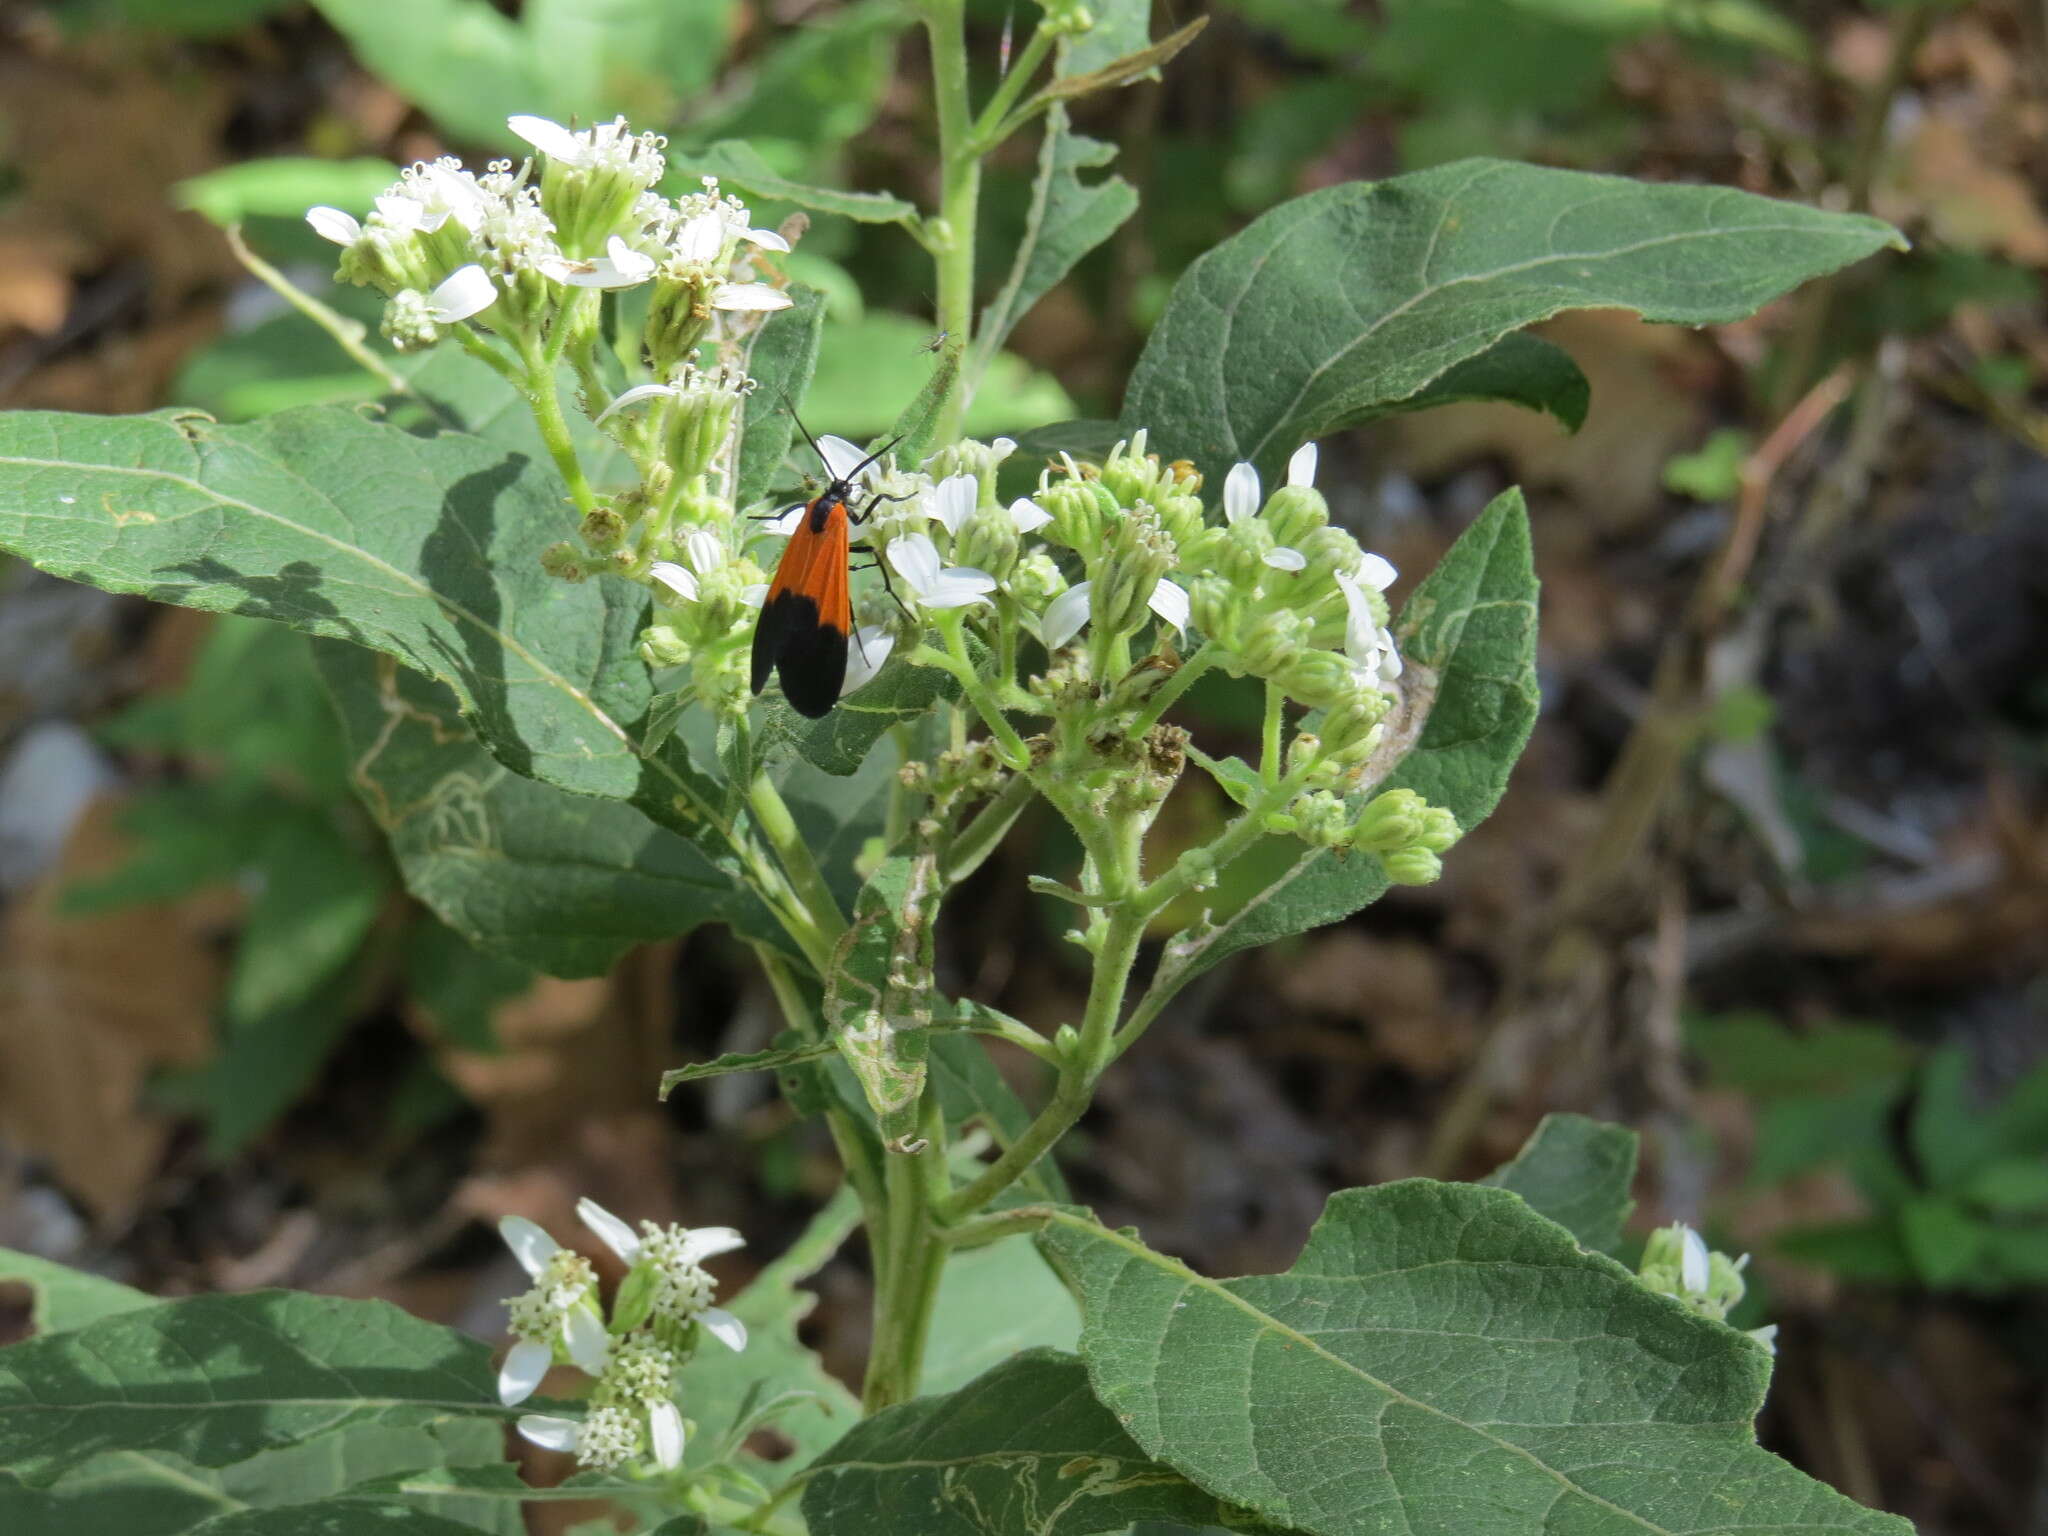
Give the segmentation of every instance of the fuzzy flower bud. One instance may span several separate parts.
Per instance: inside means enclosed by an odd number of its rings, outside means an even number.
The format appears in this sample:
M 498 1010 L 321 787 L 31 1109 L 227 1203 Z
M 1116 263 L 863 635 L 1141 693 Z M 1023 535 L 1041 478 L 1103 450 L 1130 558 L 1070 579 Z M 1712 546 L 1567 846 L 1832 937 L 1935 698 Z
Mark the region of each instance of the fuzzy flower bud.
M 991 504 L 976 506 L 963 521 L 955 536 L 953 560 L 959 565 L 986 571 L 1000 582 L 1007 577 L 1017 562 L 1020 546 L 1020 536 L 1017 524 L 1010 511 Z
M 1260 616 L 1238 646 L 1239 664 L 1250 675 L 1275 678 L 1302 657 L 1307 648 L 1312 624 L 1305 616 L 1286 609 L 1273 609 Z
M 1440 860 L 1436 854 L 1419 847 L 1412 847 L 1382 857 L 1382 865 L 1389 880 L 1396 885 L 1420 885 L 1432 883 L 1440 877 L 1442 868 Z
M 583 581 L 587 574 L 581 555 L 574 545 L 566 541 L 561 541 L 544 548 L 540 557 L 542 568 L 551 576 L 573 583 Z
M 1051 517 L 1046 537 L 1090 560 L 1101 550 L 1104 522 L 1118 513 L 1114 499 L 1091 482 L 1077 478 L 1040 490 L 1032 499 Z
M 1018 560 L 1005 585 L 1006 589 L 1028 612 L 1041 612 L 1067 589 L 1067 583 L 1054 559 L 1044 550 L 1035 550 Z
M 1110 547 L 1099 577 L 1094 579 L 1091 597 L 1092 620 L 1100 633 L 1122 634 L 1134 631 L 1146 621 L 1156 587 L 1175 564 L 1176 554 L 1171 538 L 1164 531 L 1149 503 L 1135 506 L 1108 531 Z
M 685 665 L 691 660 L 692 648 L 674 626 L 664 623 L 655 623 L 641 631 L 637 649 L 642 660 L 651 668 L 664 668 Z
M 1300 548 L 1311 535 L 1327 526 L 1329 519 L 1327 503 L 1319 491 L 1308 485 L 1286 485 L 1273 492 L 1266 503 L 1261 520 L 1269 526 L 1277 544 Z
M 1204 524 L 1202 505 L 1198 496 L 1184 492 L 1165 494 L 1154 502 L 1161 524 L 1183 549 L 1202 531 Z M 1165 483 L 1169 485 L 1173 483 L 1169 477 Z
M 1272 676 L 1289 697 L 1314 708 L 1331 709 L 1349 702 L 1358 691 L 1352 669 L 1344 658 L 1328 651 L 1307 650 Z
M 541 161 L 540 206 L 555 226 L 560 251 L 571 260 L 599 257 L 612 237 L 628 232 L 627 222 L 642 194 L 660 179 L 666 168 L 665 139 L 658 135 L 632 133 L 623 117 L 576 132 L 549 120 L 531 116 L 514 116 L 507 121 L 512 131 L 537 149 Z
M 1409 789 L 1392 789 L 1375 796 L 1360 813 L 1351 838 L 1353 846 L 1365 851 L 1393 853 L 1415 844 L 1423 833 L 1426 815 L 1431 808 L 1421 795 Z

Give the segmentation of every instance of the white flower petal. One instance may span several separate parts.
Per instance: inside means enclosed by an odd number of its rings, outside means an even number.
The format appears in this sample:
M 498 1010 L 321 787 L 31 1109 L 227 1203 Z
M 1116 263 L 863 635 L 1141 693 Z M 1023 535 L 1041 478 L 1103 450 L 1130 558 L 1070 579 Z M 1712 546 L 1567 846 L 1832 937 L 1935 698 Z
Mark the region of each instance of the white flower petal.
M 1711 1278 L 1711 1267 L 1708 1249 L 1699 1234 L 1688 1226 L 1680 1225 L 1681 1259 L 1681 1283 L 1688 1292 L 1703 1293 L 1708 1289 Z
M 1379 646 L 1377 617 L 1362 587 L 1345 572 L 1335 572 L 1335 579 L 1346 600 L 1347 610 L 1345 641 L 1345 653 L 1356 668 L 1369 669 L 1377 667 L 1379 660 Z
M 685 1447 L 685 1429 L 681 1414 L 675 1403 L 666 1400 L 655 1403 L 649 1410 L 649 1427 L 652 1450 L 656 1463 L 665 1470 L 671 1470 L 680 1465 Z
M 741 238 L 762 249 L 783 253 L 788 253 L 791 249 L 789 244 L 778 232 L 762 229 L 749 229 L 741 232 Z
M 959 474 L 947 478 L 932 488 L 927 495 L 925 505 L 929 516 L 941 522 L 950 533 L 957 535 L 963 522 L 975 509 L 979 494 L 979 481 L 975 475 Z
M 1367 552 L 1362 557 L 1355 578 L 1361 584 L 1374 590 L 1383 592 L 1398 578 L 1396 568 L 1381 556 Z
M 763 312 L 789 308 L 793 302 L 787 294 L 767 284 L 755 283 L 734 284 L 728 283 L 714 289 L 710 298 L 710 307 L 727 312 Z
M 1290 457 L 1287 467 L 1287 484 L 1291 486 L 1313 486 L 1318 460 L 1318 447 L 1314 442 L 1304 444 Z
M 427 213 L 425 206 L 414 198 L 401 194 L 384 194 L 376 197 L 373 202 L 376 214 L 387 229 L 401 234 L 424 230 Z
M 353 215 L 334 207 L 321 205 L 310 208 L 305 216 L 307 222 L 321 237 L 345 247 L 355 242 L 362 235 L 362 225 Z
M 472 263 L 459 268 L 436 287 L 428 297 L 429 314 L 440 323 L 452 323 L 466 319 L 491 306 L 498 296 L 498 289 L 482 266 Z
M 1049 652 L 1056 652 L 1077 635 L 1089 619 L 1091 582 L 1082 581 L 1056 597 L 1045 609 L 1040 620 L 1041 638 Z
M 518 1432 L 531 1443 L 546 1449 L 571 1453 L 576 1449 L 582 1427 L 578 1421 L 543 1415 L 525 1415 L 516 1420 Z
M 1051 515 L 1030 498 L 1019 498 L 1011 503 L 1009 511 L 1014 526 L 1020 534 L 1031 533 L 1052 521 Z
M 629 1224 L 587 1196 L 578 1201 L 577 1212 L 580 1220 L 622 1260 L 629 1265 L 637 1261 L 641 1253 L 642 1240 Z
M 894 539 L 886 546 L 889 563 L 901 574 L 913 591 L 921 597 L 939 584 L 941 576 L 941 562 L 935 546 L 926 534 L 914 533 Z
M 1190 617 L 1191 601 L 1187 591 L 1170 580 L 1162 579 L 1156 585 L 1148 600 L 1148 605 L 1159 618 L 1176 630 L 1184 631 Z
M 707 1307 L 698 1314 L 698 1320 L 709 1333 L 735 1352 L 744 1350 L 748 1336 L 746 1326 L 739 1318 L 719 1308 Z
M 807 513 L 809 505 L 801 503 L 774 517 L 764 521 L 763 528 L 766 533 L 779 536 L 788 536 L 793 534 Z
M 1266 553 L 1262 558 L 1264 564 L 1273 569 L 1292 572 L 1297 572 L 1306 568 L 1307 557 L 1300 551 L 1291 547 L 1281 546 Z
M 683 540 L 684 554 L 692 568 L 701 575 L 708 575 L 726 562 L 726 550 L 723 542 L 716 533 L 707 528 L 697 527 L 686 532 Z
M 1261 504 L 1260 483 L 1257 471 L 1249 462 L 1238 462 L 1227 474 L 1224 487 L 1223 506 L 1227 522 L 1233 524 L 1256 515 Z
M 863 686 L 877 675 L 893 650 L 896 638 L 881 626 L 861 626 L 856 632 L 847 657 L 847 666 L 840 692 L 842 698 Z
M 729 228 L 716 213 L 704 213 L 687 220 L 676 233 L 671 248 L 677 261 L 694 265 L 705 264 L 715 261 L 722 252 Z
M 581 165 L 590 158 L 592 147 L 583 137 L 548 119 L 527 115 L 515 115 L 507 118 L 507 126 L 515 134 L 542 152 L 571 165 Z
M 529 1276 L 537 1277 L 561 1245 L 536 1223 L 516 1215 L 501 1217 L 498 1226 L 499 1232 L 516 1259 Z
M 1006 437 L 996 437 L 989 445 L 995 463 L 1000 464 L 1015 452 L 1017 445 L 1014 439 Z
M 1392 682 L 1398 679 L 1403 673 L 1403 662 L 1389 627 L 1380 626 L 1377 637 L 1379 648 L 1378 673 L 1383 681 Z
M 749 584 L 741 590 L 740 596 L 742 603 L 751 608 L 758 609 L 764 606 L 769 587 L 766 583 Z
M 845 480 L 851 477 L 867 457 L 866 452 L 844 438 L 828 434 L 818 440 L 818 449 L 825 463 L 828 474 L 835 480 Z
M 636 282 L 652 276 L 657 265 L 654 258 L 631 248 L 619 235 L 612 235 L 607 241 L 607 255 L 612 266 L 621 274 Z
M 695 574 L 675 562 L 657 561 L 649 569 L 649 575 L 684 601 L 697 601 L 699 594 L 699 586 Z
M 546 1345 L 522 1340 L 513 1345 L 500 1369 L 498 1377 L 498 1392 L 501 1403 L 510 1406 L 523 1402 L 536 1391 L 552 1363 L 552 1352 Z
M 649 383 L 632 387 L 613 399 L 595 420 L 600 425 L 615 413 L 627 407 L 652 398 L 677 395 L 683 392 L 673 386 L 656 383 Z
M 564 1334 L 570 1357 L 580 1369 L 593 1376 L 602 1375 L 610 1350 L 610 1338 L 602 1322 L 589 1310 L 579 1306 L 569 1311 L 564 1320 Z
M 989 573 L 970 567 L 952 567 L 943 571 L 933 585 L 920 593 L 921 600 L 927 608 L 944 609 L 968 606 L 985 600 L 987 594 L 995 589 L 997 583 Z
M 681 1246 L 684 1263 L 697 1263 L 707 1258 L 738 1250 L 746 1246 L 746 1240 L 738 1230 L 730 1226 L 690 1229 Z M 878 627 L 866 626 L 860 632 L 863 638 L 886 633 Z
M 1761 1344 L 1771 1353 L 1776 1355 L 1779 1324 L 1772 1323 L 1748 1331 L 1749 1336 Z

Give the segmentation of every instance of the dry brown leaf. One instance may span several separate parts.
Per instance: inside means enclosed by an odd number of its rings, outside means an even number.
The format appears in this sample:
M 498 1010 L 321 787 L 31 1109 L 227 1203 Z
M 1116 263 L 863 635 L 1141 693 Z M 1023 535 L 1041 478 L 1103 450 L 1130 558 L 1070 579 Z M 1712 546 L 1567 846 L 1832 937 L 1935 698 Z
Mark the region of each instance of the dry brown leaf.
M 205 897 L 69 917 L 57 911 L 62 891 L 74 881 L 108 872 L 127 856 L 127 844 L 115 825 L 120 803 L 109 796 L 90 806 L 74 830 L 58 865 L 0 919 L 0 1126 L 11 1141 L 48 1160 L 59 1183 L 85 1205 L 103 1227 L 118 1228 L 132 1212 L 158 1161 L 170 1122 L 141 1103 L 146 1079 L 158 1068 L 196 1065 L 211 1050 L 213 1013 L 222 978 L 213 940 L 227 914 L 221 900 Z
M 2048 223 L 2025 176 L 1988 161 L 1980 136 L 1951 114 L 1930 111 L 1892 163 L 1874 199 L 1876 213 L 1896 223 L 1923 223 L 1944 243 L 1968 250 L 2000 253 L 2030 265 L 2048 265 Z

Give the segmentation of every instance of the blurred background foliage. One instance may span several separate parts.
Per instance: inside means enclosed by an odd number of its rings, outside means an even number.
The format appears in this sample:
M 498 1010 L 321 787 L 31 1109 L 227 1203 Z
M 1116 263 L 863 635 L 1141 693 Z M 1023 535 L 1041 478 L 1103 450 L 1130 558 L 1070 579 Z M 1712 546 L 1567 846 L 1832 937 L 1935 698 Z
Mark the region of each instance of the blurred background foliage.
M 1591 313 L 1546 326 L 1592 380 L 1592 417 L 1577 437 L 1502 405 L 1403 416 L 1324 446 L 1322 480 L 1340 522 L 1418 574 L 1503 483 L 1529 485 L 1544 587 L 1544 721 L 1498 815 L 1448 861 L 1446 881 L 1214 973 L 1109 1080 L 1068 1170 L 1084 1199 L 1215 1273 L 1283 1264 L 1332 1187 L 1423 1172 L 1469 1175 L 1508 1156 L 1546 1109 L 1581 1109 L 1646 1132 L 1639 1229 L 1682 1218 L 1757 1259 L 1742 1323 L 1784 1325 L 1766 1437 L 1821 1478 L 1941 1533 L 2048 1529 L 2048 482 L 2042 275 L 2048 256 L 2048 11 L 2031 0 L 1223 0 L 1166 79 L 1086 101 L 1075 114 L 1143 195 L 1138 214 L 1019 325 L 969 424 L 982 435 L 1105 416 L 1174 279 L 1201 251 L 1288 195 L 1482 152 L 1872 209 L 1915 241 L 1740 325 L 1695 335 Z M 603 978 L 562 981 L 472 949 L 406 898 L 359 790 L 305 641 L 260 623 L 151 608 L 13 568 L 0 572 L 0 1239 L 163 1292 L 274 1283 L 374 1295 L 495 1335 L 492 1219 L 512 1210 L 560 1228 L 577 1192 L 644 1216 L 741 1225 L 771 1255 L 830 1178 L 814 1132 L 744 1077 L 652 1102 L 661 1067 L 766 1043 L 774 1009 L 719 933 L 639 949 Z M 373 400 L 377 385 L 234 261 L 221 226 L 346 315 L 376 318 L 299 216 L 314 201 L 359 208 L 411 159 L 510 155 L 509 112 L 662 127 L 678 166 L 739 137 L 782 177 L 930 201 L 934 179 L 919 37 L 899 0 L 44 0 L 0 12 L 0 404 L 105 411 L 181 406 L 241 420 L 311 401 Z M 881 427 L 931 370 L 929 264 L 900 229 L 819 214 L 785 269 L 829 304 L 810 425 L 859 437 Z M 1072 1015 L 1080 976 L 1022 875 L 1075 857 L 1046 822 L 979 876 L 942 941 L 945 981 L 1041 1025 Z M 997 273 L 1024 219 L 1036 147 L 1025 134 L 990 168 L 982 270 Z M 842 1367 L 860 1358 L 863 1274 L 849 1258 L 825 1272 L 814 1339 Z M 1245 699 L 1222 683 L 1193 690 L 1183 718 L 1219 754 L 1257 732 Z M 977 89 L 993 86 L 1030 0 L 972 0 Z M 1228 809 L 1191 783 L 1166 812 L 1193 839 Z M 1161 0 L 1158 32 L 1199 12 Z

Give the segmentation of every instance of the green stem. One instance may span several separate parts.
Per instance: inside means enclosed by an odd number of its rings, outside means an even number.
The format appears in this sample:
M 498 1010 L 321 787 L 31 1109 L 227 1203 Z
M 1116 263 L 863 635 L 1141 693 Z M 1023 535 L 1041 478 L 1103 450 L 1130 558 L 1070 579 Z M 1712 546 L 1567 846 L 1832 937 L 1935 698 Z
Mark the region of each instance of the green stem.
M 1278 684 L 1268 681 L 1265 686 L 1265 703 L 1262 742 L 1261 778 L 1269 785 L 1276 783 L 1280 777 L 1285 696 Z
M 983 1246 L 1009 1236 L 1041 1230 L 1052 1216 L 1052 1208 L 1047 1206 L 1017 1206 L 975 1217 L 951 1227 L 941 1229 L 941 1237 L 947 1246 L 956 1251 Z
M 942 861 L 942 873 L 945 884 L 949 887 L 968 877 L 994 851 L 1029 801 L 1034 789 L 1030 779 L 1025 774 L 1013 774 L 1002 787 L 946 845 Z
M 365 344 L 366 327 L 300 290 L 289 278 L 254 253 L 243 240 L 240 223 L 227 225 L 223 231 L 234 255 L 246 270 L 330 335 L 351 359 L 373 375 L 385 390 L 397 394 L 413 394 L 410 383 Z
M 1214 665 L 1218 652 L 1212 641 L 1204 641 L 1154 693 L 1133 721 L 1128 733 L 1133 740 L 1144 737 L 1193 684 Z
M 580 513 L 587 514 L 595 503 L 594 494 L 577 456 L 557 391 L 553 360 L 537 348 L 529 346 L 524 354 L 527 367 L 522 388 L 541 436 L 557 466 Z
M 1035 29 L 1007 75 L 998 86 L 975 123 L 968 142 L 976 156 L 985 156 L 999 146 L 1016 125 L 1005 123 L 1007 115 L 1053 49 L 1056 34 L 1042 25 Z
M 748 790 L 748 800 L 757 824 L 779 860 L 799 901 L 828 945 L 835 944 L 847 926 L 839 905 L 788 807 L 764 771 L 756 774 Z
M 963 0 L 922 0 L 923 19 L 929 37 L 942 169 L 938 238 L 932 241 L 936 269 L 938 319 L 941 327 L 965 347 L 972 340 L 975 247 L 981 167 L 979 152 L 974 144 L 963 21 Z M 969 389 L 963 382 L 950 393 L 941 410 L 934 435 L 934 446 L 947 446 L 960 439 Z
M 943 1115 L 934 1089 L 927 1087 L 921 1110 L 922 1147 L 915 1153 L 884 1152 L 888 1231 L 885 1257 L 877 1265 L 874 1337 L 862 1396 L 868 1414 L 917 1396 L 926 1340 L 947 1252 L 932 1220 L 939 1196 L 947 1184 Z
M 524 393 L 526 385 L 526 376 L 520 368 L 467 324 L 460 324 L 448 332 L 468 354 L 483 363 Z
M 1032 753 L 1006 718 L 1000 704 L 985 680 L 980 677 L 965 649 L 964 620 L 958 610 L 938 614 L 936 622 L 948 646 L 945 652 L 936 652 L 928 646 L 919 646 L 909 659 L 923 665 L 937 665 L 954 677 L 998 745 L 1006 767 L 1018 773 L 1029 769 Z

